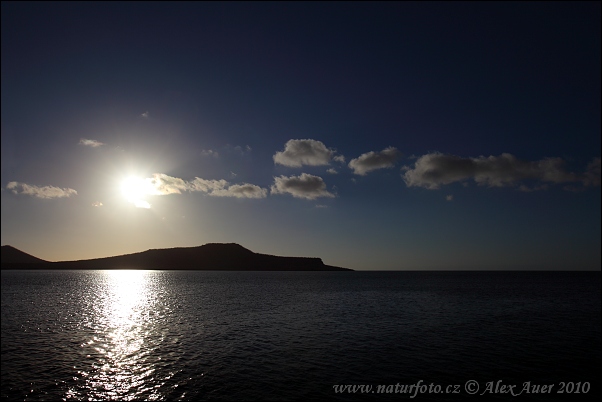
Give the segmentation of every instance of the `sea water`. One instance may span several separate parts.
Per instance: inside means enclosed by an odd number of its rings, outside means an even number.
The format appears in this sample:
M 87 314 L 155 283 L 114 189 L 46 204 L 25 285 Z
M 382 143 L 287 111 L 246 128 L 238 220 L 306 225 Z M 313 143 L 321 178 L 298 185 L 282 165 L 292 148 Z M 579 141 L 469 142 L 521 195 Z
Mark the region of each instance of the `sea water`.
M 601 394 L 598 372 L 601 361 L 600 272 L 227 272 L 203 271 L 2 271 L 1 298 L 1 395 L 4 400 L 294 400 L 309 398 L 344 400 L 454 400 L 494 398 L 501 400 L 538 400 L 586 398 Z

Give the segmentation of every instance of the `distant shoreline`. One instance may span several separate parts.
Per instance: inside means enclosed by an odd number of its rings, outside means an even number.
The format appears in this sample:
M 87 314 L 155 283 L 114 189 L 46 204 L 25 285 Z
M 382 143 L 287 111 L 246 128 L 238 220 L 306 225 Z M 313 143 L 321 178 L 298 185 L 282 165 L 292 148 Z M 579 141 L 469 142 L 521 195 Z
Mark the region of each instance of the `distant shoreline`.
M 294 268 L 293 269 L 281 268 L 268 268 L 264 269 L 258 268 L 249 269 L 239 268 L 205 268 L 183 267 L 146 267 L 142 266 L 130 267 L 87 267 L 82 264 L 74 265 L 70 263 L 51 262 L 47 263 L 39 263 L 29 264 L 13 263 L 1 264 L 1 270 L 18 270 L 22 271 L 29 270 L 84 270 L 88 271 L 97 270 L 145 270 L 168 271 L 212 271 L 216 272 L 220 271 L 241 272 L 273 272 L 277 271 L 286 272 L 300 272 L 304 271 L 309 272 L 319 272 L 356 271 L 352 269 L 324 265 L 320 267 Z
M 45 261 L 30 255 L 10 246 L 2 246 L 1 270 L 93 270 L 104 269 L 108 270 L 123 269 L 150 270 L 237 271 L 353 271 L 352 269 L 337 267 L 324 264 L 320 258 L 300 257 L 286 257 L 255 253 L 235 243 L 210 243 L 202 246 L 194 247 L 162 249 L 153 249 L 131 254 L 86 260 L 51 262 Z

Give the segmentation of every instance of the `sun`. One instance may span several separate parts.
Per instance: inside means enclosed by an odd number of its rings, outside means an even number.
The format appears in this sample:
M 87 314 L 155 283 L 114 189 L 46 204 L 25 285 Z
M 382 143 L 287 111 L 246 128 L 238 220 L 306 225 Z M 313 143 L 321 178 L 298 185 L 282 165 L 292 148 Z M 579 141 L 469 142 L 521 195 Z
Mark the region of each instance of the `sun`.
M 150 205 L 144 198 L 149 195 L 157 193 L 155 188 L 149 179 L 143 179 L 135 176 L 131 176 L 122 180 L 120 187 L 122 195 L 124 196 L 126 200 L 132 203 L 137 207 L 142 208 L 150 208 Z

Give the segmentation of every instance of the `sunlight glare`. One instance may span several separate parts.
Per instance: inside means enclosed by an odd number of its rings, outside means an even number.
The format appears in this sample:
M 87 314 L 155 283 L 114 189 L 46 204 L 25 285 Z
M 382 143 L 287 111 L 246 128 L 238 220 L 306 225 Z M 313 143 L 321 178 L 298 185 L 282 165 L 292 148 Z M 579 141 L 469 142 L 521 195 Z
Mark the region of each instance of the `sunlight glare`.
M 120 187 L 122 194 L 126 199 L 127 201 L 132 203 L 139 208 L 149 208 L 152 206 L 143 198 L 146 196 L 158 193 L 155 187 L 149 179 L 143 179 L 138 177 L 130 176 L 123 180 Z
M 133 270 L 111 270 L 106 272 L 103 289 L 99 294 L 98 304 L 93 314 L 94 332 L 89 340 L 82 345 L 90 351 L 91 365 L 78 372 L 85 382 L 67 392 L 67 398 L 97 400 L 129 400 L 152 399 L 156 396 L 144 385 L 151 380 L 155 369 L 149 361 L 153 349 L 147 343 L 147 338 L 155 336 L 153 332 L 154 322 L 152 316 L 155 299 L 149 278 L 149 271 Z

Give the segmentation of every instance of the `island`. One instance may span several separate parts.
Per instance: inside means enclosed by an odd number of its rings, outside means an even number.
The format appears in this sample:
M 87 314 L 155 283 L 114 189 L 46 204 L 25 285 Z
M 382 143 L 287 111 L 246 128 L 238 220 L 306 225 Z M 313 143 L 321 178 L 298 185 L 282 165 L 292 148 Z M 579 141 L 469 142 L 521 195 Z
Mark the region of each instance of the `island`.
M 134 269 L 157 270 L 206 270 L 229 271 L 353 271 L 352 269 L 337 267 L 324 264 L 320 258 L 300 257 L 287 257 L 256 253 L 247 249 L 237 243 L 211 243 L 200 246 L 159 249 L 152 249 L 138 253 L 84 260 L 51 262 L 40 259 L 8 245 L 1 247 L 1 270 L 20 269 L 71 269 Z

